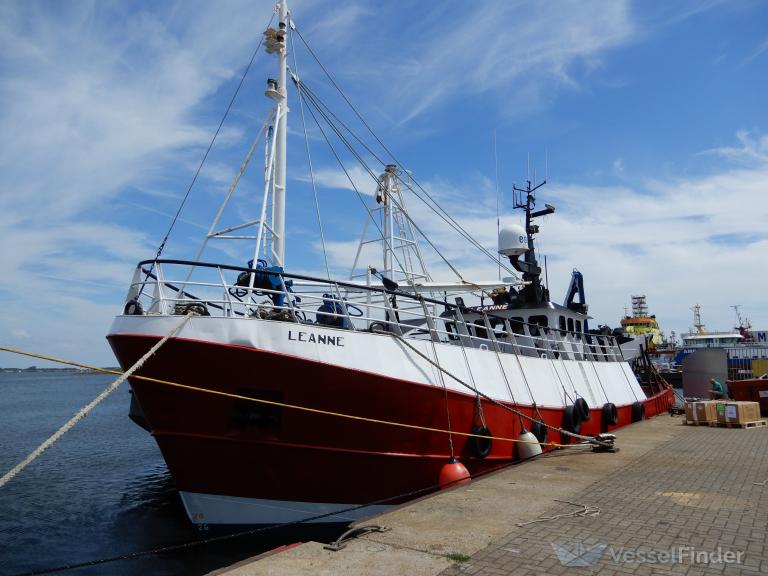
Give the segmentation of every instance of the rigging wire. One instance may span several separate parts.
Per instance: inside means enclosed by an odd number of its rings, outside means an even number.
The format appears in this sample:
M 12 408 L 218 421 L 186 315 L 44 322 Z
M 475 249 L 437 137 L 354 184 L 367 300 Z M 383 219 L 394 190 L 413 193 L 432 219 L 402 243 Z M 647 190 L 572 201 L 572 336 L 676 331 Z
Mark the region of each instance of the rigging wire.
M 420 183 L 411 174 L 411 179 L 424 195 L 424 198 L 410 186 L 404 183 L 406 187 L 413 192 L 415 196 L 431 209 L 455 230 L 494 262 L 512 274 L 516 273 L 502 263 L 501 259 L 493 254 L 478 242 L 448 213 L 433 199 L 429 195 Z M 376 134 L 357 109 L 348 98 L 314 51 L 309 45 L 297 27 L 294 29 L 309 52 L 328 78 L 331 83 L 339 93 L 371 135 L 392 158 L 396 164 L 402 165 L 395 155 Z
M 324 107 L 319 106 L 315 101 L 314 94 L 304 93 L 308 104 L 312 104 L 345 146 L 371 177 L 378 185 L 378 178 L 368 164 L 356 150 L 324 111 Z M 405 209 L 391 194 L 388 199 L 397 207 L 409 222 L 444 262 L 462 282 L 471 285 L 475 285 L 466 280 L 456 268 L 442 253 L 429 238 L 416 222 L 410 217 Z M 360 194 L 343 165 L 341 160 L 334 150 L 334 154 L 358 195 Z M 384 237 L 383 233 L 365 202 L 360 198 L 369 215 L 374 222 L 380 234 Z M 307 87 L 301 79 L 294 76 L 294 81 L 300 92 Z M 317 119 L 311 109 L 308 107 L 317 124 Z M 395 254 L 393 247 L 390 247 L 390 251 Z M 402 264 L 398 259 L 398 264 L 404 269 Z M 331 145 L 326 136 L 326 142 Z M 400 181 L 410 189 L 405 182 Z
M 331 280 L 324 232 L 321 216 L 317 190 L 307 128 L 305 119 L 304 104 L 304 100 L 301 90 L 298 89 L 302 126 L 304 133 L 306 150 L 307 154 L 314 201 L 322 247 L 325 267 L 327 278 Z M 289 37 L 296 75 L 298 76 L 299 72 L 293 38 L 293 34 L 289 32 Z
M 502 264 L 500 260 L 479 243 L 441 208 L 435 201 L 430 199 L 428 193 L 418 183 L 410 172 L 409 178 L 424 192 L 429 201 L 425 200 L 420 193 L 407 182 L 401 179 L 403 186 L 410 191 L 450 227 L 457 231 L 460 235 L 499 265 L 499 269 L 503 268 L 512 274 L 516 274 L 512 270 Z M 387 163 L 377 156 L 343 121 L 339 119 L 313 90 L 301 81 L 302 87 L 306 92 L 305 97 L 313 102 L 316 108 L 331 126 L 332 122 L 328 116 L 332 116 L 380 163 L 385 164 Z M 339 134 L 340 130 L 335 130 L 350 151 L 378 183 L 376 176 L 359 154 L 355 152 L 347 140 Z M 464 280 L 460 273 L 449 263 L 423 231 L 419 229 L 418 231 L 430 245 L 451 268 L 458 277 Z M 419 228 L 405 211 L 400 208 L 414 227 Z M 428 203 L 433 202 L 438 206 L 439 211 Z M 393 158 L 393 162 L 399 162 Z
M 311 106 L 307 106 L 307 108 L 336 160 L 350 183 L 357 196 L 377 230 L 381 236 L 384 243 L 389 249 L 393 257 L 397 262 L 401 269 L 406 269 L 398 257 L 392 246 L 390 246 L 389 242 L 368 206 L 361 193 L 357 187 L 335 148 L 330 141 L 327 134 L 321 125 Z M 301 83 L 300 79 L 296 75 L 291 75 L 296 87 L 300 87 Z M 413 286 L 413 283 L 406 274 L 406 281 Z M 332 124 L 330 127 L 338 134 Z M 370 174 L 370 169 L 366 168 Z M 319 114 L 322 111 L 318 110 Z M 352 151 L 353 155 L 356 152 Z

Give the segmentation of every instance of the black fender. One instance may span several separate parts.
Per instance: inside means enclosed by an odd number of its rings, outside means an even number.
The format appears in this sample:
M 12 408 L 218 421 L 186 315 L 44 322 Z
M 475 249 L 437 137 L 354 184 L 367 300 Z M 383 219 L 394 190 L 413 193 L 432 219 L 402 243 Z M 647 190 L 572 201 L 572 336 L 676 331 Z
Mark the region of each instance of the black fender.
M 126 303 L 123 313 L 125 315 L 144 315 L 143 307 L 136 297 Z
M 613 426 L 618 425 L 618 413 L 615 404 L 608 402 L 603 405 L 602 410 L 601 418 L 601 422 L 604 427 Z
M 482 438 L 474 436 L 469 438 L 470 449 L 475 456 L 479 458 L 485 458 L 491 451 L 493 440 L 490 438 Z M 473 425 L 471 433 L 483 436 L 492 436 L 491 432 L 489 428 L 483 426 Z
M 532 421 L 531 424 L 530 432 L 536 437 L 539 442 L 544 443 L 548 442 L 548 429 L 542 422 L 538 421 Z
M 637 422 L 645 419 L 645 412 L 644 403 L 637 401 L 632 405 L 632 423 Z
M 581 420 L 583 422 L 588 422 L 591 416 L 589 407 L 585 399 L 580 397 L 576 399 L 574 403 L 574 407 L 580 412 Z
M 581 430 L 581 425 L 582 421 L 581 416 L 581 412 L 573 405 L 569 405 L 564 408 L 563 415 L 563 428 L 566 430 L 575 434 L 579 434 Z

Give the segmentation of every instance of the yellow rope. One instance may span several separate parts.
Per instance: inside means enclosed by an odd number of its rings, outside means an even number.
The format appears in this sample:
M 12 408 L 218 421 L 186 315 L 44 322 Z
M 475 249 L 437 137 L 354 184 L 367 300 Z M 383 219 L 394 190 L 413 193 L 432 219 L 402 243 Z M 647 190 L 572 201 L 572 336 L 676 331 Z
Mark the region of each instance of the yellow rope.
M 544 442 L 492 436 L 461 432 L 417 425 L 365 417 L 289 404 L 281 402 L 249 397 L 220 391 L 202 388 L 136 374 L 132 374 L 131 378 L 160 384 L 187 390 L 215 395 L 313 413 L 404 428 L 470 437 L 489 439 L 506 442 L 530 444 L 539 444 L 546 447 L 568 448 L 575 445 L 562 444 L 554 442 Z M 125 374 L 120 371 L 107 369 L 12 348 L 0 345 L 0 351 L 4 351 L 99 372 L 120 375 Z

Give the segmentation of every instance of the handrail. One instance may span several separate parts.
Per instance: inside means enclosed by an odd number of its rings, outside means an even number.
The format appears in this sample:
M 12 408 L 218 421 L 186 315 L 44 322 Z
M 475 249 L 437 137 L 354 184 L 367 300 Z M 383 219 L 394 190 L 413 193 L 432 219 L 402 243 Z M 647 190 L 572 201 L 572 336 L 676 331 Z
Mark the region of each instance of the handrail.
M 314 315 L 316 323 L 333 327 L 359 330 L 361 321 L 370 330 L 375 322 L 396 333 L 420 340 L 425 336 L 431 340 L 506 353 L 590 361 L 624 361 L 621 349 L 613 335 L 571 331 L 510 318 L 472 307 L 463 306 L 408 292 L 263 269 L 174 259 L 159 259 L 140 261 L 136 270 L 147 275 L 134 276 L 129 293 L 151 303 L 148 309 L 165 313 L 177 304 L 192 300 L 219 311 L 225 316 L 247 317 L 257 315 L 262 318 L 305 323 Z M 218 271 L 218 280 L 205 282 L 185 280 L 181 288 L 161 270 L 167 266 L 189 266 Z M 240 286 L 226 283 L 223 270 L 279 277 L 279 289 Z M 208 289 L 224 290 L 222 299 L 197 296 L 186 290 L 187 285 Z M 327 293 L 332 294 L 334 305 L 328 310 L 310 309 L 298 301 L 325 303 Z M 465 320 L 464 313 L 481 314 L 483 325 Z M 367 312 L 354 317 L 349 310 L 349 306 L 364 306 Z M 430 314 L 425 304 L 441 305 L 446 310 L 438 316 L 436 310 Z M 406 300 L 394 308 L 389 301 L 390 296 L 399 296 Z M 137 288 L 151 284 L 157 287 L 154 296 Z M 338 324 L 327 324 L 316 319 L 321 314 L 327 318 L 339 319 Z M 242 299 L 230 291 L 234 288 L 243 290 L 247 296 Z M 172 290 L 179 297 L 170 299 L 163 291 L 163 287 Z M 381 300 L 366 297 L 363 303 L 361 293 L 381 295 Z M 143 267 L 151 263 L 156 270 L 154 274 Z M 286 279 L 297 281 L 293 286 L 289 289 Z M 268 297 L 257 302 L 255 296 Z

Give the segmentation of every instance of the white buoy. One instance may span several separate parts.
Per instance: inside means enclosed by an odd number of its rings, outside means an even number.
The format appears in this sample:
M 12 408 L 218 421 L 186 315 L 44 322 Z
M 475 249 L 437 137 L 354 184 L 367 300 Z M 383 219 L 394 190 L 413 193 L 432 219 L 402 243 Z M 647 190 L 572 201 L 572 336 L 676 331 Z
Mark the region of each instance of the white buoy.
M 543 452 L 539 441 L 534 434 L 524 428 L 518 438 L 522 442 L 518 443 L 520 459 L 525 460 L 539 455 Z

